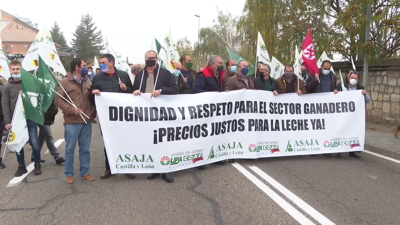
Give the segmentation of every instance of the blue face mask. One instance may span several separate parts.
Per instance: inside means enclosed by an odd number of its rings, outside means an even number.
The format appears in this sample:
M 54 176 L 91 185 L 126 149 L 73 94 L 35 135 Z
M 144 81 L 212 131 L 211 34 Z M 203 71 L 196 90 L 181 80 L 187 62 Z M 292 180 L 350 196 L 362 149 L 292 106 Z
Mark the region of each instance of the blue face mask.
M 88 74 L 88 68 L 84 67 L 83 69 L 82 67 L 81 74 L 83 76 L 89 75 Z
M 231 66 L 231 72 L 233 73 L 237 73 L 237 66 Z
M 323 74 L 325 75 L 329 75 L 330 71 L 331 70 L 323 70 Z
M 180 71 L 179 70 L 175 70 L 173 73 L 173 75 L 178 76 L 180 75 Z
M 11 76 L 15 79 L 21 79 L 21 74 L 16 74 L 18 75 L 12 74 Z
M 103 64 L 101 65 L 100 66 L 100 67 L 103 73 L 104 72 L 106 73 L 110 71 L 109 70 L 107 67 L 107 64 Z
M 246 68 L 242 68 L 241 72 L 243 75 L 247 75 L 249 71 L 249 68 L 245 67 Z

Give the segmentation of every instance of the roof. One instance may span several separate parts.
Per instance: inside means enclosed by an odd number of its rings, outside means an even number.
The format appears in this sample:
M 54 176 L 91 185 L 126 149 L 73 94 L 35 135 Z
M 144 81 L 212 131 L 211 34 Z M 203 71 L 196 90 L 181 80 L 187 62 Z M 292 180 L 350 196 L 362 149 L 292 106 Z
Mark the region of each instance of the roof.
M 37 32 L 38 32 L 40 31 L 29 23 L 27 23 L 24 21 L 22 20 L 27 20 L 31 21 L 28 19 L 20 17 L 22 19 L 20 19 L 17 17 L 13 15 L 2 10 L 0 10 L 1 11 L 0 14 L 1 16 L 1 13 L 5 13 L 13 17 L 14 17 L 15 20 L 25 24 L 32 29 Z M 0 21 L 3 21 L 5 20 L 1 20 L 1 19 L 0 17 Z
M 0 19 L 0 33 L 9 23 L 9 21 L 1 21 Z

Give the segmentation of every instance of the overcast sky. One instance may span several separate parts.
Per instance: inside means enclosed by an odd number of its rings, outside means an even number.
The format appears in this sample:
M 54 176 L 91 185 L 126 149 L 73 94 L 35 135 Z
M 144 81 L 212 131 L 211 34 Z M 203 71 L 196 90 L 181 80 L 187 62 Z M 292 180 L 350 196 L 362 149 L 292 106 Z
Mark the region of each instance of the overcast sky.
M 22 0 L 14 1 L 5 0 L 1 3 L 0 8 L 8 13 L 22 17 L 28 18 L 39 25 L 39 29 L 44 25 L 49 29 L 56 20 L 67 39 L 70 44 L 72 35 L 80 21 L 82 14 L 88 13 L 92 16 L 99 30 L 100 29 L 106 34 L 111 45 L 124 57 L 128 56 L 130 62 L 137 63 L 144 63 L 144 54 L 150 47 L 152 38 L 163 39 L 169 28 L 171 26 L 173 40 L 176 41 L 187 36 L 192 43 L 196 42 L 198 37 L 198 18 L 193 15 L 200 14 L 200 28 L 212 25 L 212 21 L 217 18 L 217 6 L 225 12 L 229 12 L 233 15 L 241 15 L 244 6 L 245 0 L 202 0 L 198 1 L 186 0 L 142 0 L 126 1 L 118 0 L 110 1 L 98 0 L 94 1 L 88 0 L 73 0 L 60 2 L 60 1 L 41 0 L 35 1 Z

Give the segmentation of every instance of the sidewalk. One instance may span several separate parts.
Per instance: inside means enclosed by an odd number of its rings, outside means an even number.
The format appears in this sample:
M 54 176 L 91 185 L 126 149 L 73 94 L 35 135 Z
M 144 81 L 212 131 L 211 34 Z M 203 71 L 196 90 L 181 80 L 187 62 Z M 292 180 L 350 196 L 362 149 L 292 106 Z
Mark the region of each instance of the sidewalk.
M 396 139 L 394 136 L 393 131 L 391 126 L 383 125 L 367 122 L 366 136 L 365 145 L 365 150 L 373 151 L 374 152 L 388 156 L 393 158 L 400 159 L 400 139 Z

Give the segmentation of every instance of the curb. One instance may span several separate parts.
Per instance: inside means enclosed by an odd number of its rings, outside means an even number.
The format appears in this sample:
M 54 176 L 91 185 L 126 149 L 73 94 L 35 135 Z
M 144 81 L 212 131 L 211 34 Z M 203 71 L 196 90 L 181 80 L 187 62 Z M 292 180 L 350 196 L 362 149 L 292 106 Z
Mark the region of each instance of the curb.
M 400 160 L 400 154 L 396 153 L 392 151 L 377 147 L 370 145 L 365 143 L 365 148 L 363 149 L 373 152 L 386 156 L 399 160 Z

